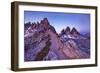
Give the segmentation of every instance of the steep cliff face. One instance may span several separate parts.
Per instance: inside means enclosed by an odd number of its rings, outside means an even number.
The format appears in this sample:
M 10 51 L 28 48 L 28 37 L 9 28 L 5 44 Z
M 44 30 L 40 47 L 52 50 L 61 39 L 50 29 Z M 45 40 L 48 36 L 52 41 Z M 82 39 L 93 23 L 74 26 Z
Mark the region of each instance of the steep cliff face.
M 44 18 L 44 19 L 40 21 L 40 24 L 39 22 L 35 23 L 27 23 L 25 24 L 24 35 L 24 49 L 25 49 L 24 53 L 24 57 L 25 61 L 32 61 L 49 60 L 55 60 L 70 59 L 74 59 L 89 58 L 90 56 L 90 52 L 89 54 L 90 48 L 90 46 L 87 46 L 84 42 L 85 40 L 89 40 L 87 41 L 86 41 L 88 45 L 90 45 L 89 42 L 90 39 L 86 38 L 87 37 L 81 36 L 81 34 L 75 29 L 77 28 L 73 28 L 71 31 L 70 27 L 66 27 L 66 29 L 63 29 L 60 34 L 58 34 L 53 26 L 51 25 L 50 24 L 47 18 Z

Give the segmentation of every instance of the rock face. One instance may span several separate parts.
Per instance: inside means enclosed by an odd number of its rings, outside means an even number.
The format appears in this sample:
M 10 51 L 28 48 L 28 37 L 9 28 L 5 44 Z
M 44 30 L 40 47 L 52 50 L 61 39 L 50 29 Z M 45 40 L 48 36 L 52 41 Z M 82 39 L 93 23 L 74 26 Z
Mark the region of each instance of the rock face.
M 90 39 L 82 36 L 81 35 L 74 27 L 71 31 L 70 27 L 66 27 L 66 29 L 63 29 L 59 35 L 55 30 L 55 28 L 51 25 L 50 24 L 47 18 L 44 18 L 44 19 L 40 21 L 40 24 L 39 22 L 35 23 L 26 23 L 24 29 L 24 61 L 33 61 L 50 60 L 55 60 L 72 59 L 76 59 L 89 58 L 90 56 Z M 86 44 L 84 43 L 85 41 L 86 43 Z

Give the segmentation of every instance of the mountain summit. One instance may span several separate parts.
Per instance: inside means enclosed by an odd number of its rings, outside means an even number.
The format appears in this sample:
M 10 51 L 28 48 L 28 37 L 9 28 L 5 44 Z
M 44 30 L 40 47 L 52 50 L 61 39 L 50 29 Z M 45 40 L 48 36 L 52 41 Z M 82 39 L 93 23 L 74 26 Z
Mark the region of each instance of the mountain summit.
M 67 29 L 62 29 L 60 36 L 66 35 L 67 36 L 74 37 L 78 36 L 76 37 L 80 36 L 80 34 L 74 26 L 72 29 L 72 31 L 68 25 L 66 28 Z
M 71 32 L 70 33 L 74 35 L 79 35 L 80 33 L 75 29 L 77 28 L 72 28 Z
M 46 18 L 44 18 L 44 19 L 40 21 L 40 24 L 45 28 L 47 28 L 49 25 L 48 19 Z
M 65 32 L 66 34 L 70 34 L 70 30 L 71 32 L 70 27 L 66 27 Z

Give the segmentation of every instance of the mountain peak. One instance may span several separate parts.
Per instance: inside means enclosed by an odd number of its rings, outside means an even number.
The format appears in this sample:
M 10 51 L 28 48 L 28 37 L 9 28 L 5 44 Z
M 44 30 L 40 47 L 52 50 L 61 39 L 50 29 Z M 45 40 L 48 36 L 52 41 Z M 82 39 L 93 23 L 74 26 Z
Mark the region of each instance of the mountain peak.
M 65 33 L 68 34 L 70 33 L 70 27 L 68 25 L 65 30 Z
M 48 19 L 46 18 L 42 19 L 48 21 Z
M 70 27 L 68 25 L 66 28 L 67 31 L 70 31 Z
M 61 35 L 71 35 L 75 36 L 80 35 L 80 34 L 74 26 L 72 29 L 72 31 L 68 25 L 66 28 L 67 29 L 62 29 L 60 36 Z
M 63 28 L 61 32 L 62 35 L 65 34 L 65 30 Z
M 72 34 L 76 34 L 79 35 L 80 33 L 75 29 L 77 28 L 73 27 L 70 33 Z
M 40 24 L 48 25 L 49 23 L 48 19 L 47 18 L 43 18 L 45 19 L 41 20 Z

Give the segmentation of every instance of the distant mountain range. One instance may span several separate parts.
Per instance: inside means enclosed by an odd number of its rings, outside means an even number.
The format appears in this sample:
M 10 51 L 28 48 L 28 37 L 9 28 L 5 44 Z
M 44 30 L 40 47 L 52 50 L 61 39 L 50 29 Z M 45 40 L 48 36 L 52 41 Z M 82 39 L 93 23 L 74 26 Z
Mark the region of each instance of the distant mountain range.
M 72 31 L 67 25 L 66 29 L 62 29 L 61 33 L 59 35 L 56 31 L 55 28 L 51 25 L 50 24 L 47 18 L 45 18 L 39 22 L 35 23 L 34 21 L 34 23 L 28 22 L 30 23 L 25 23 L 24 26 L 24 50 L 25 48 L 24 55 L 24 61 L 34 61 L 51 60 L 56 60 L 73 59 L 83 59 L 90 58 L 90 35 L 86 34 L 87 35 L 83 35 L 74 27 L 73 26 Z

